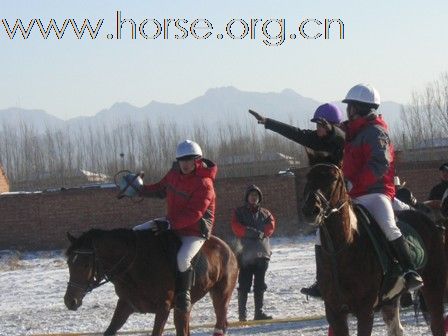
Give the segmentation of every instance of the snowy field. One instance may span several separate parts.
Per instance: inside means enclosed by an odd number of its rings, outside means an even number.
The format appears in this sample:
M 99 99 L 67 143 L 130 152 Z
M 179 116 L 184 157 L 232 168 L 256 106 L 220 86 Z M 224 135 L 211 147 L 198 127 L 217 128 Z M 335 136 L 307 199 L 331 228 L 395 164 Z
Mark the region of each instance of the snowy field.
M 67 310 L 63 302 L 63 298 L 68 280 L 68 271 L 62 251 L 25 253 L 21 254 L 13 251 L 0 251 L 0 335 L 27 335 L 82 332 L 103 332 L 107 327 L 111 319 L 117 299 L 112 285 L 108 284 L 95 290 L 86 296 L 81 307 L 75 312 Z M 313 237 L 297 237 L 289 239 L 273 239 L 273 255 L 267 275 L 268 289 L 265 296 L 265 311 L 276 318 L 318 317 L 318 320 L 309 321 L 237 327 L 229 328 L 229 335 L 270 335 L 274 336 L 299 335 L 327 335 L 327 324 L 324 318 L 323 302 L 316 300 L 307 300 L 300 292 L 300 288 L 313 283 L 315 274 Z M 208 296 L 193 307 L 191 325 L 199 325 L 214 323 L 214 315 L 211 303 Z M 406 310 L 402 315 L 402 320 L 405 330 L 405 335 L 431 335 L 421 316 L 417 325 L 412 311 Z M 153 315 L 133 314 L 120 331 L 150 331 L 153 321 Z M 229 313 L 229 322 L 237 321 L 237 300 L 234 292 Z M 373 335 L 386 335 L 386 331 L 380 317 L 376 317 Z M 211 335 L 212 328 L 193 328 L 192 335 L 200 336 Z M 166 327 L 165 335 L 174 335 L 172 313 Z M 248 301 L 249 316 L 253 315 L 253 300 L 251 295 Z M 351 322 L 352 335 L 356 334 L 354 321 Z

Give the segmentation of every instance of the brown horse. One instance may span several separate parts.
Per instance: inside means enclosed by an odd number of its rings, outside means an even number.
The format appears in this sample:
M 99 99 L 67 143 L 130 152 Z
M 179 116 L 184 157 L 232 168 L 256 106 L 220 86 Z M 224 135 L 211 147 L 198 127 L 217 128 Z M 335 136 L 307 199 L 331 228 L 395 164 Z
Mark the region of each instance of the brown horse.
M 302 211 L 307 220 L 319 226 L 323 253 L 317 265 L 317 279 L 324 300 L 327 319 L 336 336 L 344 336 L 349 334 L 347 320 L 348 313 L 353 314 L 357 319 L 358 336 L 371 335 L 375 310 L 380 309 L 388 330 L 388 335 L 404 335 L 399 316 L 399 294 L 386 302 L 380 294 L 383 277 L 382 269 L 372 243 L 366 234 L 362 234 L 349 197 L 346 190 L 342 172 L 337 166 L 329 164 L 317 164 L 310 169 L 305 188 L 305 200 Z M 443 322 L 443 297 L 446 281 L 446 258 L 444 252 L 443 236 L 430 219 L 424 215 L 414 211 L 404 211 L 398 216 L 413 227 L 420 235 L 426 248 L 428 260 L 424 268 L 418 270 L 424 280 L 424 285 L 421 289 L 431 317 L 431 328 L 433 335 L 441 336 L 445 334 Z
M 87 293 L 107 281 L 113 282 L 118 298 L 118 302 L 111 323 L 103 335 L 114 335 L 124 324 L 132 313 L 155 313 L 155 318 L 152 336 L 161 335 L 170 312 L 174 305 L 174 267 L 171 249 L 176 237 L 170 232 L 164 232 L 157 236 L 149 230 L 141 231 L 134 231 L 126 229 L 118 229 L 107 231 L 93 229 L 76 238 L 68 234 L 71 244 L 66 253 L 70 276 L 64 300 L 68 309 L 75 310 L 81 306 L 83 298 Z M 207 240 L 198 254 L 195 268 L 196 276 L 191 295 L 193 304 L 210 291 L 216 317 L 214 336 L 225 335 L 227 327 L 227 312 L 232 293 L 236 284 L 238 269 L 236 257 L 226 243 L 217 237 L 213 236 Z M 190 335 L 189 327 L 190 313 L 182 313 L 175 308 L 174 319 L 177 335 L 185 336 Z

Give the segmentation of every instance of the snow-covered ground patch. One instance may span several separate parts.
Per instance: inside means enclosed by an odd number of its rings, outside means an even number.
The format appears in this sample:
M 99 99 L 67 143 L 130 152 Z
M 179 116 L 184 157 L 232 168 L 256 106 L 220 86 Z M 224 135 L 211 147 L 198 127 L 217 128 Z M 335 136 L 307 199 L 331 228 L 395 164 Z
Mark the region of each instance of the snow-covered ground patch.
M 50 333 L 87 332 L 103 332 L 111 320 L 117 299 L 112 285 L 108 284 L 95 290 L 86 296 L 81 307 L 75 313 L 66 309 L 63 299 L 68 279 L 68 272 L 63 251 L 24 253 L 12 251 L 0 251 L 0 335 L 28 335 Z M 276 318 L 324 316 L 323 302 L 316 300 L 307 300 L 300 292 L 300 288 L 313 283 L 315 275 L 314 254 L 314 237 L 293 237 L 293 238 L 272 239 L 273 253 L 267 276 L 268 289 L 265 296 L 265 311 Z M 326 335 L 327 325 L 325 318 L 317 321 L 285 323 L 273 325 L 238 327 L 229 329 L 229 335 L 274 335 L 278 336 L 295 335 Z M 191 325 L 201 325 L 205 323 L 214 323 L 214 314 L 210 298 L 207 296 L 193 307 Z M 420 324 L 416 325 L 412 312 L 408 310 L 401 315 L 406 335 L 430 335 L 428 327 L 420 320 Z M 147 330 L 152 328 L 153 315 L 133 314 L 124 326 L 121 331 Z M 230 305 L 229 322 L 237 321 L 237 301 L 235 292 Z M 385 335 L 386 331 L 384 325 L 378 315 L 375 322 L 374 335 Z M 192 329 L 192 335 L 211 335 L 211 328 Z M 248 301 L 248 313 L 252 317 L 253 301 L 251 294 Z M 165 328 L 173 328 L 172 313 Z M 352 334 L 356 335 L 354 320 L 351 324 Z M 171 329 L 166 331 L 165 335 L 175 335 Z

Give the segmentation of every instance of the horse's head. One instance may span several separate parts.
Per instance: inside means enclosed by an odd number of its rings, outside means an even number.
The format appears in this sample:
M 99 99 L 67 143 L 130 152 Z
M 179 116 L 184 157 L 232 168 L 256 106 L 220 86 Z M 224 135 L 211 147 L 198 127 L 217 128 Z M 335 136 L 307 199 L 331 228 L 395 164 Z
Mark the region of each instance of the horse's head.
M 335 165 L 331 164 L 315 164 L 310 170 L 307 175 L 307 180 L 304 191 L 304 202 L 302 210 L 305 220 L 312 224 L 317 225 L 322 224 L 324 220 L 334 213 L 339 212 L 344 205 L 350 200 L 346 192 L 344 181 L 341 169 Z
M 76 238 L 67 232 L 67 236 L 71 244 L 66 252 L 68 268 L 69 268 L 69 280 L 64 298 L 64 301 L 67 308 L 71 310 L 77 310 L 82 305 L 82 301 L 84 297 L 92 288 L 96 282 L 95 277 L 95 255 L 92 240 L 88 239 L 84 235 L 79 238 Z

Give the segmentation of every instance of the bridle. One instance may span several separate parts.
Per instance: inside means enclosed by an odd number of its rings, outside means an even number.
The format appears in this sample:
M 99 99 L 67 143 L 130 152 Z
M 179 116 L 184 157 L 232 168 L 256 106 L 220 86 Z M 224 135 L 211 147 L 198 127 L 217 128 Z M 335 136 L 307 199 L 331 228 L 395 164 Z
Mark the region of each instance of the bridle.
M 88 294 L 95 289 L 111 281 L 115 278 L 119 276 L 120 274 L 124 274 L 130 270 L 134 263 L 137 256 L 137 245 L 136 243 L 134 254 L 131 263 L 129 263 L 125 269 L 120 271 L 120 267 L 127 258 L 130 253 L 125 254 L 112 266 L 110 270 L 105 271 L 97 254 L 93 242 L 93 248 L 88 250 L 73 250 L 71 253 L 75 255 L 87 255 L 91 256 L 89 259 L 90 275 L 87 285 L 84 285 L 77 282 L 71 280 L 67 283 L 68 287 L 72 287 L 83 290 L 83 295 Z
M 322 246 L 323 251 L 330 256 L 332 272 L 335 280 L 336 293 L 339 302 L 343 302 L 344 297 L 341 290 L 336 257 L 339 253 L 345 250 L 348 246 L 344 246 L 337 251 L 336 250 L 332 239 L 325 222 L 330 216 L 339 212 L 346 206 L 349 205 L 349 200 L 344 200 L 333 206 L 330 202 L 334 195 L 336 189 L 335 187 L 332 191 L 328 200 L 322 192 L 318 188 L 314 193 L 314 194 L 324 206 L 320 212 L 320 217 L 317 223 L 322 230 L 328 249 L 326 249 Z M 321 163 L 313 166 L 311 169 L 318 166 L 322 166 L 334 168 L 338 171 L 338 182 L 343 184 L 344 182 L 342 171 L 339 167 L 333 164 L 327 164 Z M 347 310 L 348 308 L 347 304 L 342 303 L 340 307 L 343 311 Z
M 320 203 L 324 206 L 320 208 L 319 216 L 318 220 L 316 224 L 320 225 L 324 224 L 325 219 L 329 218 L 332 215 L 339 212 L 342 209 L 349 203 L 348 200 L 344 200 L 333 206 L 330 201 L 333 197 L 336 190 L 336 187 L 331 193 L 328 200 L 319 188 L 311 193 L 320 201 Z M 343 182 L 343 177 L 341 169 L 337 165 L 331 164 L 320 163 L 312 166 L 311 170 L 319 166 L 334 168 L 338 171 L 338 182 Z

